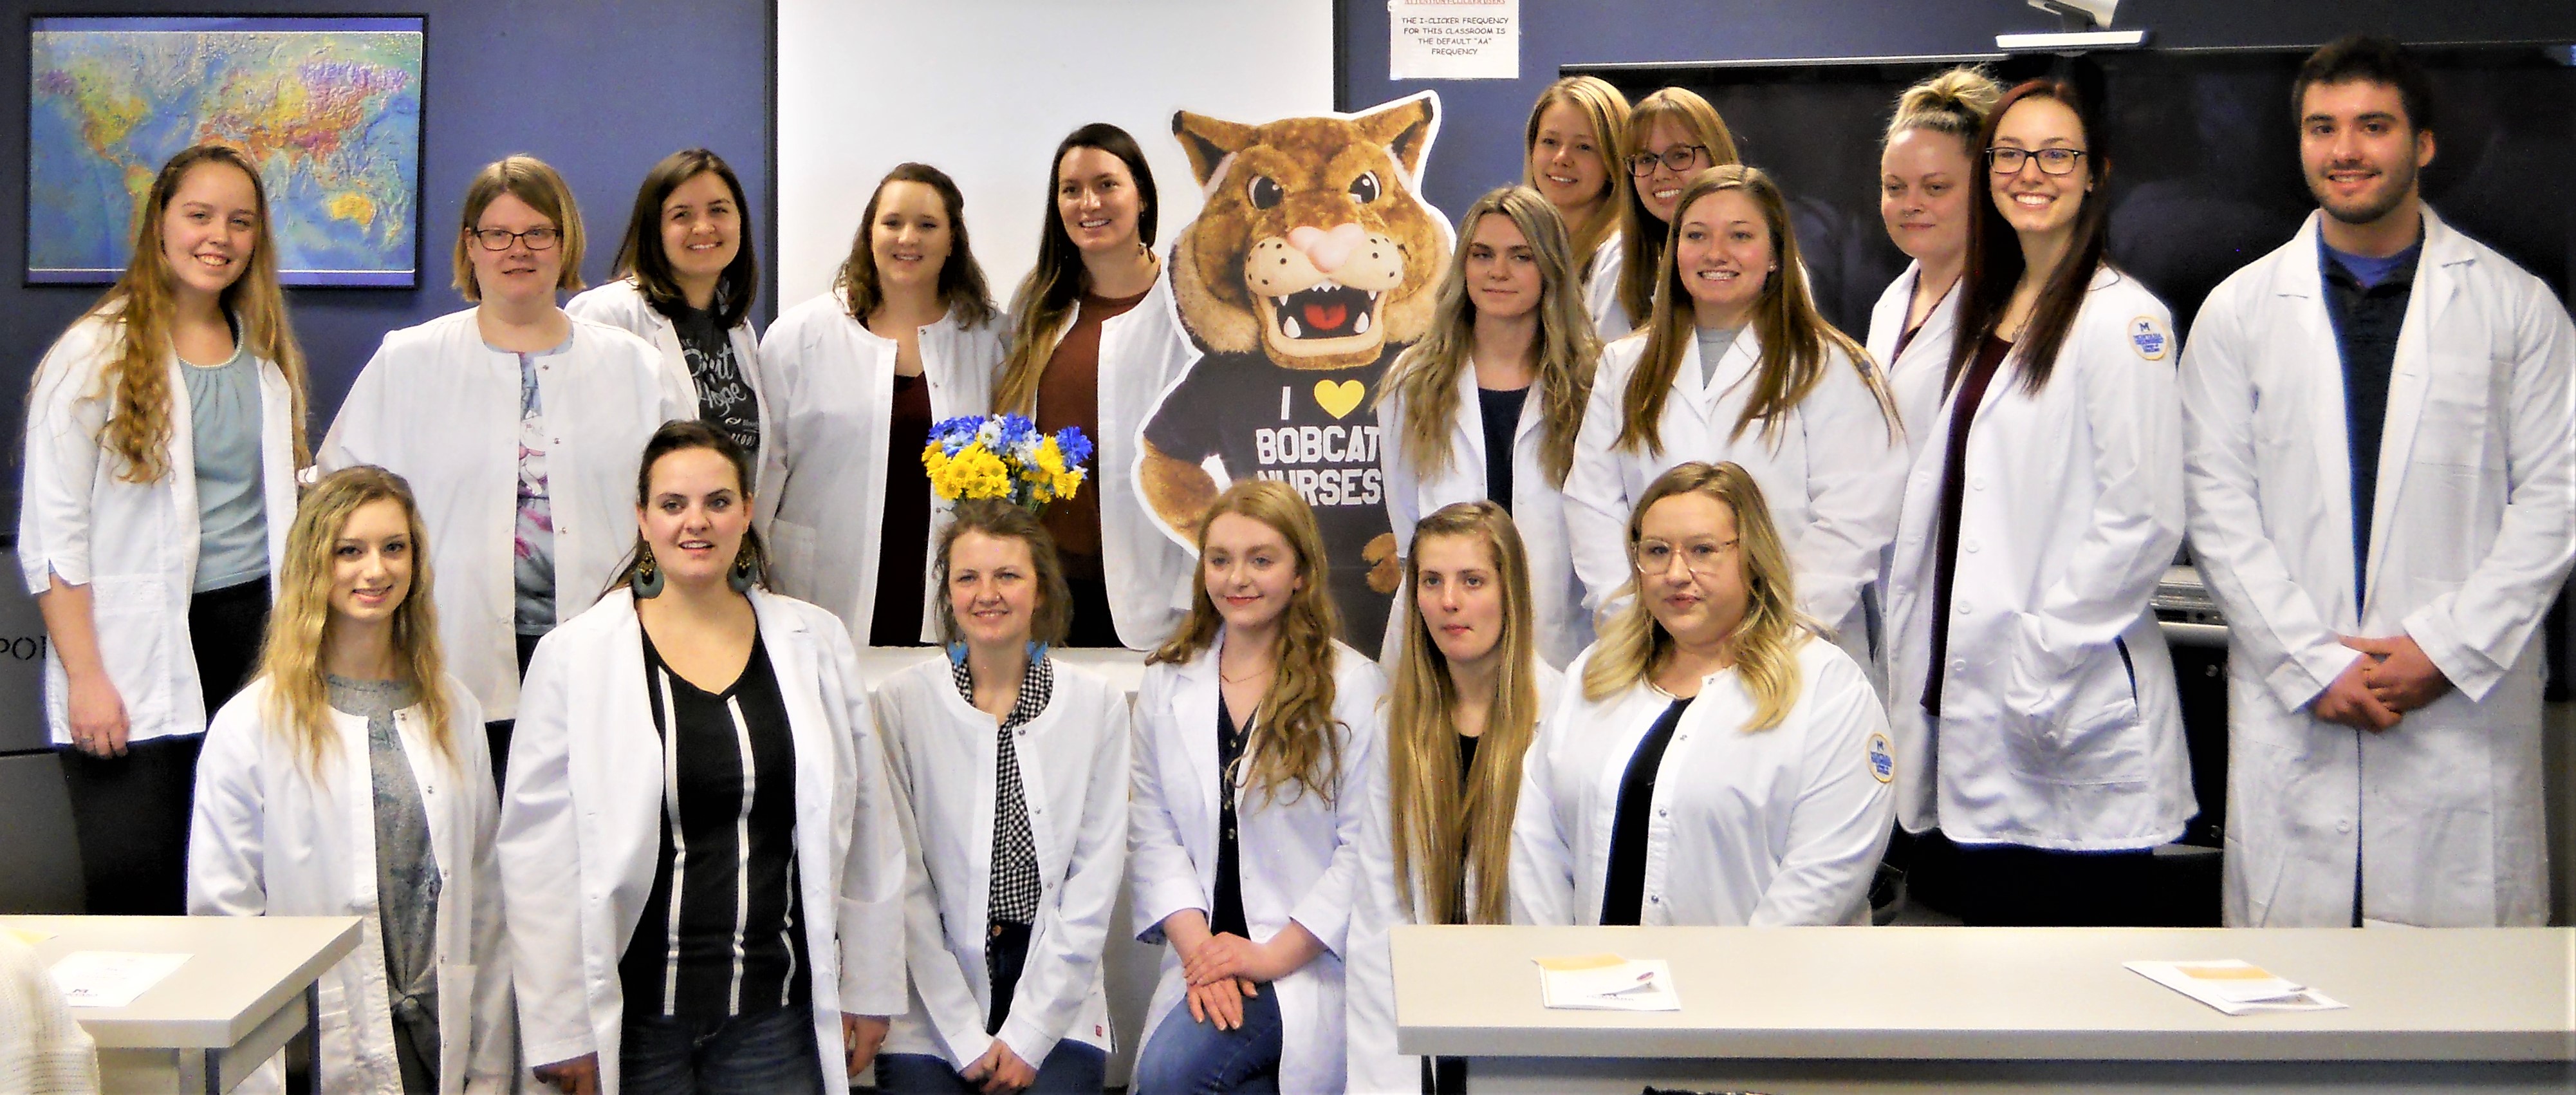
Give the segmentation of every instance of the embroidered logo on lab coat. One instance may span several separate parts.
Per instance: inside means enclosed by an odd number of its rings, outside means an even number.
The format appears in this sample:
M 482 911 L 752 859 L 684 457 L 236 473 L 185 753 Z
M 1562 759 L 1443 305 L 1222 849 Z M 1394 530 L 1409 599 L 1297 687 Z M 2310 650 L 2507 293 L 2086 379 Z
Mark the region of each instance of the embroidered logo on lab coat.
M 1866 742 L 1866 756 L 1871 774 L 1881 783 L 1893 783 L 1894 761 L 1890 739 L 1883 733 L 1871 733 Z
M 2131 320 L 2128 325 L 2129 339 L 2142 358 L 2151 361 L 2160 361 L 2166 357 L 2170 347 L 2171 337 L 2162 324 L 2150 316 L 2141 315 Z

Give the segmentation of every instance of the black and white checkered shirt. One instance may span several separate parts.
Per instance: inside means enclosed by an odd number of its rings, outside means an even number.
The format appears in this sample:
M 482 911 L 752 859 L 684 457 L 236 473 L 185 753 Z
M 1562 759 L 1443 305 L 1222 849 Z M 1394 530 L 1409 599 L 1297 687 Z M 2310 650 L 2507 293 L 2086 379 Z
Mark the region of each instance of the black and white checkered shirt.
M 991 925 L 1032 923 L 1037 913 L 1042 887 L 1015 742 L 1016 730 L 1043 712 L 1053 691 L 1051 660 L 1042 656 L 1030 658 L 1011 711 L 1000 722 L 997 731 L 997 796 L 988 918 Z M 953 680 L 971 708 L 975 702 L 974 682 L 965 660 L 952 662 Z

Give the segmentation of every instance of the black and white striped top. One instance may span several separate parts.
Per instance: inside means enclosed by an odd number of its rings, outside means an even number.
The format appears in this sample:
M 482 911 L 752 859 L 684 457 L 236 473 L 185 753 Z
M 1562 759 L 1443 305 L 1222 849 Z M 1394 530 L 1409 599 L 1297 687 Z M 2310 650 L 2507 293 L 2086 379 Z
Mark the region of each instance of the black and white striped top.
M 643 643 L 651 711 L 663 751 L 663 820 L 653 885 L 619 968 L 626 1015 L 716 1019 L 810 1002 L 795 858 L 795 752 L 787 715 L 765 647 L 755 635 L 752 653 L 741 675 L 721 693 L 704 692 L 669 669 L 647 636 Z

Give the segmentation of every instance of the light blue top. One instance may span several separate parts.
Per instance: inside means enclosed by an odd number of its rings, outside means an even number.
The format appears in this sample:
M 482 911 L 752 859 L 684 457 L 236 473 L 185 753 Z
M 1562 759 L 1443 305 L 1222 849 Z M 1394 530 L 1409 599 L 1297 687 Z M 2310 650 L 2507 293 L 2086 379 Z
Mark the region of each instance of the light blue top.
M 262 410 L 257 362 L 238 337 L 230 360 L 210 367 L 187 362 L 182 370 L 190 405 L 200 538 L 192 591 L 202 593 L 265 578 L 269 569 L 261 446 Z

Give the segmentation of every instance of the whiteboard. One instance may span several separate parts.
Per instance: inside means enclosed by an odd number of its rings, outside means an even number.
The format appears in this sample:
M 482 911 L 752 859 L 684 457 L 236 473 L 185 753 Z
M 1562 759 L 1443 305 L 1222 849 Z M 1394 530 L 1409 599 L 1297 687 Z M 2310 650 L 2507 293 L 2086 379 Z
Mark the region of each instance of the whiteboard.
M 1051 189 L 1051 154 L 1062 137 L 1082 124 L 1103 120 L 1126 128 L 1145 151 L 1160 191 L 1158 251 L 1198 212 L 1201 194 L 1169 126 L 1176 109 L 1253 122 L 1333 109 L 1333 15 L 1329 0 L 781 0 L 777 5 L 778 305 L 783 310 L 828 290 L 877 179 L 905 160 L 928 163 L 952 175 L 963 193 L 970 243 L 998 303 L 1004 303 L 1033 262 Z

